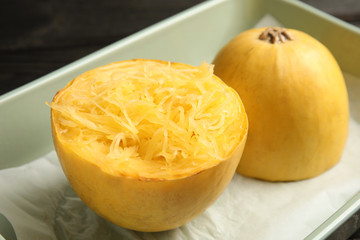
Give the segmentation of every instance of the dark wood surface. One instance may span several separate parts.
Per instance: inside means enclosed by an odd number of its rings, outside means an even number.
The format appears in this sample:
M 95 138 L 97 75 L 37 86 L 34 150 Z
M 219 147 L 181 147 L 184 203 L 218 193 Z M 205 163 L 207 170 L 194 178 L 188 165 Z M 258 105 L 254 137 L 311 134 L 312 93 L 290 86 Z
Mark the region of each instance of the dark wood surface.
M 183 0 L 179 1 L 169 0 L 134 0 L 130 1 L 120 0 L 106 0 L 102 1 L 92 0 L 13 0 L 8 0 L 0 7 L 0 78 L 1 82 L 0 95 L 44 75 L 129 35 L 194 5 L 203 1 L 201 0 Z
M 11 0 L 3 1 L 0 12 L 0 95 L 46 74 L 93 52 L 105 46 L 179 12 L 203 1 L 204 0 L 184 0 L 180 1 L 170 0 L 134 0 L 130 1 L 112 0 L 99 1 L 91 0 Z M 305 2 L 360 27 L 360 0 L 302 0 Z
M 134 0 L 130 1 L 120 0 L 106 0 L 102 1 L 88 0 L 7 0 L 2 2 L 0 12 L 0 95 L 25 84 L 114 42 L 203 1 L 204 0 L 183 0 L 179 1 L 171 0 Z M 360 0 L 303 0 L 303 1 L 354 25 L 360 28 Z M 356 231 L 360 227 L 359 212 L 329 238 L 331 239 L 343 239 L 360 240 L 360 230 Z M 355 232 L 349 239 L 348 234 Z

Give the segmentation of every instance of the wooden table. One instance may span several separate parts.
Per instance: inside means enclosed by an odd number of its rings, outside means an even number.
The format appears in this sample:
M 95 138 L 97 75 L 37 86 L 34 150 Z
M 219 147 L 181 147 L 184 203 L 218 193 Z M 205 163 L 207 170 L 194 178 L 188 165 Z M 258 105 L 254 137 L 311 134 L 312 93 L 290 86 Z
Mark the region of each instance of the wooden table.
M 161 0 L 135 0 L 131 1 L 111 0 L 98 1 L 92 0 L 79 0 L 75 1 L 65 0 L 45 0 L 37 1 L 15 0 L 3 2 L 0 11 L 0 23 L 1 29 L 0 36 L 0 94 L 5 93 L 61 67 L 84 56 L 155 23 L 203 1 L 204 0 L 183 0 L 179 1 Z M 360 27 L 360 0 L 304 0 L 303 1 L 354 25 Z M 336 239 L 360 239 L 360 230 L 354 233 L 360 226 L 359 220 L 359 212 L 329 238 Z
M 0 10 L 0 23 L 1 29 L 0 36 L 0 95 L 33 80 L 91 53 L 99 49 L 183 10 L 203 1 L 204 0 L 184 0 L 180 1 L 158 0 L 147 1 L 143 0 L 124 1 L 114 0 L 99 1 L 91 0 L 79 0 L 75 1 L 65 0 L 43 0 L 39 1 L 31 0 L 4 1 Z M 338 17 L 360 27 L 360 0 L 304 0 L 303 1 Z

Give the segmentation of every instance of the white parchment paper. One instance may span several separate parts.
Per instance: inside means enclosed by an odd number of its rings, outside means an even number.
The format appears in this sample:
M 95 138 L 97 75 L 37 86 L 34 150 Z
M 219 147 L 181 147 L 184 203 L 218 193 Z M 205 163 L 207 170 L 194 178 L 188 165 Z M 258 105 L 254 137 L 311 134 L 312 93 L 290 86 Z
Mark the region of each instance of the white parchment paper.
M 360 190 L 360 80 L 348 74 L 345 74 L 346 81 L 349 93 L 351 118 L 349 135 L 346 147 L 341 161 L 334 167 L 318 177 L 304 181 L 284 183 L 273 183 L 247 178 L 236 174 L 228 187 L 216 202 L 199 217 L 182 227 L 169 231 L 154 233 L 144 233 L 128 230 L 117 226 L 99 217 L 82 202 L 73 191 L 62 171 L 55 152 L 51 152 L 45 156 L 20 167 L 0 170 L 0 210 L 10 221 L 14 226 L 18 239 L 75 239 L 79 240 L 84 239 L 179 239 L 279 239 L 303 239 L 335 212 Z M 268 18 L 264 22 L 260 22 L 258 26 L 263 24 L 270 25 Z

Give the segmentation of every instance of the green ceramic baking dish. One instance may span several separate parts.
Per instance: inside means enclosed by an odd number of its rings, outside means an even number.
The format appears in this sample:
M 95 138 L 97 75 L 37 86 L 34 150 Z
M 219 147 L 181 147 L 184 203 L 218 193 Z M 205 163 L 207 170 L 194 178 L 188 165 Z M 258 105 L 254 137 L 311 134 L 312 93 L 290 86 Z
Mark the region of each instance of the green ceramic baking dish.
M 53 150 L 49 117 L 49 107 L 45 105 L 45 101 L 50 101 L 56 92 L 63 87 L 72 79 L 83 72 L 98 66 L 114 61 L 136 58 L 145 58 L 167 60 L 198 65 L 204 60 L 211 62 L 217 52 L 223 45 L 240 32 L 251 27 L 265 15 L 270 14 L 286 27 L 299 29 L 310 34 L 325 44 L 333 53 L 343 70 L 355 76 L 360 78 L 360 29 L 346 23 L 296 0 L 283 1 L 271 0 L 213 0 L 205 2 L 110 45 L 62 68 L 8 93 L 0 96 L 0 169 L 18 166 L 31 161 Z M 360 209 L 360 195 L 357 194 L 309 235 L 308 239 L 318 239 L 326 237 L 353 214 Z

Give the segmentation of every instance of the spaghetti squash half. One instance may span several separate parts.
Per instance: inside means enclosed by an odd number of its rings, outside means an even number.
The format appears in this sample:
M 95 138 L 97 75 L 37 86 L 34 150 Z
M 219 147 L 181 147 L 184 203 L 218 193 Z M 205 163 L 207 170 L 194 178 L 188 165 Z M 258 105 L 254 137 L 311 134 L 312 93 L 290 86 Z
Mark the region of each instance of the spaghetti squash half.
M 51 104 L 51 118 L 54 144 L 63 169 L 74 190 L 85 203 L 101 216 L 120 226 L 141 231 L 160 231 L 175 228 L 184 224 L 200 214 L 216 200 L 229 183 L 239 162 L 246 140 L 248 125 L 247 117 L 242 103 L 237 93 L 213 74 L 212 65 L 203 63 L 199 68 L 184 64 L 152 60 L 137 59 L 112 63 L 86 72 L 74 79 L 63 89 L 56 94 Z

